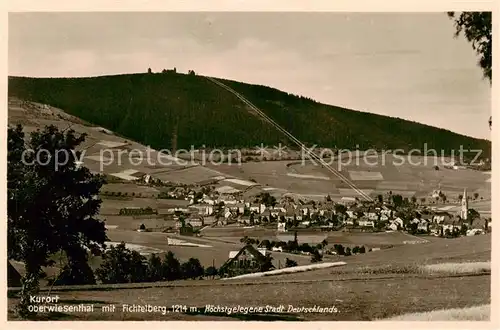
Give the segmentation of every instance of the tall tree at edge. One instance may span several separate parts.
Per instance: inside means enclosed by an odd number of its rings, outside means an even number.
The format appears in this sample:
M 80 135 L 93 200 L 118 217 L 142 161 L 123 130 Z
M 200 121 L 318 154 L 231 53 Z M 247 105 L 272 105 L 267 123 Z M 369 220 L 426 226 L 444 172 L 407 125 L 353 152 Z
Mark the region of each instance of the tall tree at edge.
M 8 128 L 8 159 L 7 174 L 8 196 L 8 233 L 7 238 L 8 258 L 24 262 L 26 273 L 22 279 L 21 298 L 16 312 L 23 318 L 30 318 L 36 315 L 28 310 L 30 296 L 38 293 L 41 267 L 53 264 L 49 257 L 57 251 L 65 251 L 69 261 L 74 260 L 82 261 L 82 251 L 88 250 L 93 251 L 103 248 L 106 237 L 104 222 L 96 219 L 102 201 L 97 197 L 99 190 L 104 183 L 104 178 L 100 175 L 94 175 L 85 166 L 78 166 L 75 160 L 82 154 L 75 149 L 85 140 L 85 135 L 76 136 L 73 130 L 60 131 L 54 125 L 31 133 L 30 138 L 26 140 L 22 125 Z M 55 165 L 58 158 L 60 163 L 63 154 L 68 155 L 68 161 L 64 164 Z
M 481 67 L 484 77 L 488 78 L 491 86 L 492 76 L 492 12 L 463 12 L 459 13 L 453 12 L 448 12 L 448 17 L 454 21 L 456 31 L 454 37 L 458 37 L 462 32 L 466 38 L 472 45 L 472 47 L 479 57 L 478 65 Z M 489 124 L 491 130 L 492 119 L 490 115 Z

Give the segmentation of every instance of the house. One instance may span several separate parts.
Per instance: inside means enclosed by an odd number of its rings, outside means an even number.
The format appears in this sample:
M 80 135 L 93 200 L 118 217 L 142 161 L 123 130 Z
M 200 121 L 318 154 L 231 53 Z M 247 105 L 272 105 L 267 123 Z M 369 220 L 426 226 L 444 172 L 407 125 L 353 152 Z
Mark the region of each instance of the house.
M 220 267 L 219 271 L 222 277 L 230 277 L 244 274 L 264 271 L 269 270 L 270 266 L 267 259 L 265 249 L 260 251 L 253 246 L 248 244 L 238 251 L 231 251 L 229 254 L 229 259 Z
M 453 232 L 454 228 L 456 230 L 460 230 L 461 228 L 462 223 L 460 220 L 452 218 L 448 218 L 450 219 L 445 219 L 442 223 L 443 233 L 444 233 L 448 230 L 451 232 Z
M 377 220 L 378 218 L 378 214 L 374 212 L 368 212 L 366 215 L 366 217 L 370 220 Z
M 284 216 L 286 221 L 291 221 L 295 219 L 295 216 L 296 214 L 294 209 L 287 209 Z
M 404 221 L 399 217 L 398 217 L 392 221 L 390 222 L 396 224 L 399 228 L 403 228 L 404 226 Z
M 280 232 L 284 232 L 288 231 L 286 229 L 286 222 L 278 222 L 277 227 L 277 231 Z
M 193 215 L 183 220 L 177 220 L 175 224 L 175 228 L 178 229 L 189 225 L 190 227 L 195 228 L 202 227 L 204 224 L 203 217 L 195 215 Z
M 186 219 L 185 218 L 185 223 L 190 225 L 194 228 L 201 227 L 204 225 L 204 220 L 202 216 L 191 216 Z
M 418 224 L 417 229 L 418 231 L 422 231 L 427 232 L 429 231 L 429 222 L 427 220 L 423 219 L 422 218 Z
M 389 220 L 389 216 L 385 214 L 381 214 L 380 217 L 380 221 L 387 221 Z
M 206 203 L 210 205 L 214 205 L 219 203 L 215 200 L 210 198 L 205 198 L 207 199 L 202 200 Z
M 363 218 L 358 221 L 358 225 L 361 227 L 369 227 L 374 228 L 374 221 L 369 219 Z
M 264 204 L 260 204 L 254 203 L 255 204 L 251 204 L 249 207 L 250 212 L 255 212 L 253 213 L 261 214 L 266 210 L 266 206 Z
M 205 216 L 212 215 L 214 210 L 213 205 L 205 204 L 197 204 L 189 206 L 189 209 L 195 211 L 192 213 L 197 213 Z
M 432 235 L 436 236 L 440 236 L 441 234 L 441 226 L 435 223 L 430 223 L 429 226 L 429 233 Z
M 473 228 L 474 229 L 470 229 L 466 232 L 466 236 L 471 236 L 485 234 L 485 233 L 483 229 Z
M 392 215 L 393 211 L 385 206 L 383 206 L 381 211 L 380 212 L 381 214 L 386 216 L 389 217 Z
M 344 220 L 344 225 L 348 225 L 353 226 L 354 224 L 354 220 L 352 218 L 348 218 Z
M 176 226 L 179 231 L 179 233 L 180 235 L 191 236 L 194 234 L 194 230 L 192 226 L 189 224 L 182 225 L 182 223 L 180 227 L 177 227 L 177 223 L 176 222 Z
M 243 202 L 239 202 L 241 203 L 236 204 L 237 208 L 237 212 L 240 214 L 243 214 L 245 210 L 245 204 Z
M 356 202 L 356 199 L 353 197 L 342 197 L 340 201 L 343 205 L 346 205 Z
M 7 261 L 8 270 L 7 275 L 7 286 L 10 287 L 21 287 L 21 276 L 19 272 L 17 270 L 10 262 L 11 261 Z
M 301 206 L 301 210 L 303 215 L 313 215 L 311 214 L 316 213 L 316 209 L 314 205 L 310 204 L 305 204 Z
M 398 227 L 396 223 L 394 222 L 390 223 L 387 227 L 387 229 L 394 231 L 397 231 L 398 229 Z
M 357 216 L 355 215 L 353 210 L 350 210 L 346 211 L 346 212 L 350 219 L 351 218 L 357 218 Z
M 235 213 L 242 214 L 244 213 L 245 207 L 243 203 L 236 203 L 238 204 L 233 204 L 228 206 L 228 207 L 231 211 Z
M 271 216 L 276 217 L 278 217 L 281 211 L 279 208 L 271 208 L 269 209 Z
M 435 199 L 435 198 L 439 198 L 440 197 L 442 193 L 441 190 L 434 190 L 431 195 L 431 197 Z
M 224 218 L 227 219 L 231 218 L 233 215 L 234 214 L 230 211 L 232 210 L 226 209 L 224 213 Z
M 415 218 L 411 220 L 410 223 L 411 224 L 416 224 L 418 225 L 420 223 L 421 219 Z
M 237 222 L 241 224 L 250 225 L 251 221 L 250 222 L 250 217 L 248 216 L 240 216 L 237 221 Z
M 444 212 L 440 213 L 437 213 L 432 216 L 432 222 L 436 223 L 437 224 L 442 224 L 445 220 L 449 220 L 453 217 L 448 213 Z

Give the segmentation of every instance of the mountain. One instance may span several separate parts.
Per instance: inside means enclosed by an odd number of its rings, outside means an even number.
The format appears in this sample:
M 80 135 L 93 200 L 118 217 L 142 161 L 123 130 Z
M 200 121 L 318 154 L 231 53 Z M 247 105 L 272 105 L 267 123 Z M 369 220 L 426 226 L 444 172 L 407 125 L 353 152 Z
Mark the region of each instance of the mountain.
M 203 76 L 167 72 L 163 73 L 146 73 L 80 78 L 43 78 L 9 77 L 8 91 L 10 96 L 51 105 L 62 109 L 91 123 L 108 128 L 122 135 L 157 149 L 171 148 L 174 140 L 177 148 L 222 147 L 254 147 L 261 144 L 274 145 L 278 143 L 291 144 L 285 136 L 259 117 L 255 111 L 234 94 Z M 466 149 L 484 149 L 483 156 L 490 154 L 491 142 L 462 135 L 446 130 L 401 119 L 384 116 L 323 104 L 306 97 L 290 94 L 273 88 L 222 79 L 216 79 L 246 98 L 284 128 L 306 144 L 347 149 L 401 149 L 406 150 L 414 148 L 423 149 L 426 142 L 428 149 L 445 150 L 447 154 L 451 149 L 458 150 L 461 145 Z

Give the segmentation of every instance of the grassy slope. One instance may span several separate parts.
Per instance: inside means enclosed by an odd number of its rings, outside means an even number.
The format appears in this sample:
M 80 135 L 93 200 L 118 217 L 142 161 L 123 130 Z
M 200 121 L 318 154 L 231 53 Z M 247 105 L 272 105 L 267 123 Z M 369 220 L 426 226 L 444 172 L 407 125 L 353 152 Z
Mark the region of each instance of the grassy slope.
M 188 148 L 192 145 L 223 146 L 231 147 L 254 146 L 261 143 L 270 144 L 286 141 L 281 134 L 250 112 L 244 104 L 233 95 L 203 77 L 178 74 L 131 74 L 88 78 L 31 78 L 9 77 L 9 95 L 53 105 L 90 122 L 106 127 L 132 139 L 156 148 L 170 148 L 173 134 L 177 130 L 178 147 Z M 222 80 L 228 85 L 245 96 L 298 138 L 309 143 L 346 148 L 384 147 L 393 149 L 397 148 L 422 147 L 424 142 L 428 142 L 429 148 L 446 149 L 457 148 L 461 145 L 472 148 L 490 149 L 490 142 L 471 138 L 440 129 L 399 119 L 350 110 L 318 103 L 303 97 L 299 97 L 267 87 Z

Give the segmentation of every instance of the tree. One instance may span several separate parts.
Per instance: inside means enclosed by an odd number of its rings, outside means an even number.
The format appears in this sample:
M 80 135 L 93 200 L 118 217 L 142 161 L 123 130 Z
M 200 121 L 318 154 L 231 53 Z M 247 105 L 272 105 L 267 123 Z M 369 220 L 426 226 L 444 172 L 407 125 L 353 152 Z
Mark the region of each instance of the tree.
M 392 200 L 393 204 L 397 207 L 400 207 L 402 205 L 403 201 L 403 197 L 400 195 L 392 195 Z
M 152 73 L 152 69 L 150 68 L 148 68 L 148 74 L 151 74 Z
M 461 235 L 465 236 L 467 232 L 468 228 L 466 224 L 462 223 L 460 230 L 460 235 Z
M 334 248 L 338 255 L 345 255 L 345 252 L 344 247 L 340 244 L 336 245 L 335 243 Z
M 67 264 L 63 268 L 53 283 L 55 285 L 75 285 L 96 284 L 95 276 L 87 261 L 87 252 L 81 249 L 77 249 L 77 251 L 71 251 L 72 258 L 68 258 Z
M 463 195 L 461 194 L 458 195 L 458 199 L 460 202 L 463 198 Z
M 350 256 L 351 254 L 351 250 L 348 246 L 345 251 L 345 255 L 344 253 L 345 256 Z
M 180 263 L 176 258 L 174 254 L 170 251 L 168 251 L 168 252 L 164 257 L 164 259 L 162 263 L 162 278 L 168 281 L 176 280 L 180 278 Z
M 342 214 L 346 213 L 347 209 L 345 205 L 339 204 L 335 204 L 334 209 L 336 214 Z
M 267 207 L 273 206 L 274 207 L 277 203 L 276 198 L 268 193 L 266 191 L 265 193 L 261 193 L 258 197 L 257 201 L 263 204 Z
M 298 265 L 296 261 L 288 258 L 286 258 L 285 267 L 294 267 Z
M 420 200 L 422 204 L 426 202 L 426 198 L 424 197 L 423 196 Z
M 155 254 L 152 254 L 149 259 L 147 268 L 149 281 L 159 281 L 163 280 L 162 263 L 160 257 Z
M 456 31 L 454 36 L 457 37 L 463 32 L 465 38 L 469 41 L 479 57 L 478 64 L 482 70 L 485 77 L 489 79 L 490 83 L 492 79 L 492 12 L 462 12 L 458 14 L 454 12 L 448 12 L 449 19 L 453 19 Z
M 411 233 L 409 234 L 415 235 L 417 233 L 418 225 L 417 223 L 410 223 L 408 226 L 408 231 Z
M 144 262 L 145 258 L 136 251 L 132 251 L 125 247 L 125 243 L 121 242 L 118 246 L 111 246 L 111 248 L 103 254 L 102 258 L 103 260 L 100 266 L 96 271 L 96 276 L 102 283 L 107 284 L 121 283 L 140 282 L 147 280 L 147 267 Z
M 148 267 L 146 262 L 146 258 L 136 251 L 131 251 L 130 262 L 130 283 L 147 282 L 148 280 Z
M 474 49 L 479 57 L 478 64 L 483 72 L 483 76 L 489 79 L 490 85 L 492 80 L 492 12 L 462 12 L 458 14 L 454 12 L 448 12 L 449 19 L 453 19 L 456 31 L 454 36 L 457 37 L 463 32 L 466 38 L 472 45 L 473 51 Z M 492 117 L 490 116 L 488 123 L 490 130 L 492 125 Z
M 379 203 L 383 203 L 383 197 L 380 193 L 378 196 L 377 194 L 377 198 Z
M 321 243 L 322 248 L 323 248 L 328 245 L 328 243 L 327 239 L 324 239 Z
M 298 250 L 299 250 L 299 246 L 297 242 L 294 239 L 293 241 L 289 241 L 287 242 L 285 247 L 286 251 L 290 252 L 294 252 Z
M 261 272 L 265 272 L 271 270 L 275 268 L 272 262 L 273 258 L 272 258 L 271 254 L 266 254 L 264 257 L 265 259 L 263 263 L 261 264 L 260 269 Z
M 352 249 L 352 253 L 355 254 L 357 254 L 359 252 L 359 248 L 360 247 L 356 246 Z
M 366 251 L 365 247 L 363 246 L 361 246 L 359 250 L 359 253 L 365 253 Z
M 467 218 L 469 225 L 472 225 L 473 221 L 478 218 L 480 218 L 480 214 L 474 209 L 468 209 Z
M 259 246 L 263 247 L 267 249 L 270 249 L 272 246 L 271 242 L 267 239 L 265 239 L 261 241 Z
M 141 230 L 145 230 L 146 228 L 144 224 L 141 224 L 139 228 Z
M 477 199 L 479 197 L 479 193 L 475 192 L 474 195 L 474 199 Z
M 417 198 L 414 196 L 412 196 L 411 199 L 412 203 L 415 204 L 417 203 Z
M 320 262 L 322 261 L 322 257 L 318 250 L 316 249 L 314 249 L 314 251 L 312 253 L 311 259 L 311 263 L 315 263 Z
M 194 279 L 202 277 L 204 273 L 204 269 L 199 260 L 195 258 L 190 258 L 189 260 L 181 265 L 181 270 L 182 278 L 187 279 Z
M 7 184 L 8 233 L 7 238 L 8 258 L 24 262 L 26 272 L 22 282 L 21 297 L 17 312 L 23 318 L 34 316 L 28 309 L 30 295 L 34 295 L 39 291 L 40 267 L 52 264 L 49 256 L 58 251 L 66 252 L 69 268 L 76 281 L 80 267 L 86 268 L 87 258 L 86 248 L 95 253 L 101 249 L 106 238 L 104 222 L 96 218 L 102 201 L 98 198 L 99 191 L 105 181 L 103 176 L 92 174 L 86 167 L 75 164 L 74 158 L 79 159 L 81 152 L 75 150 L 85 139 L 85 134 L 77 136 L 73 130 L 60 131 L 54 126 L 47 126 L 41 131 L 32 132 L 28 141 L 24 141 L 25 137 L 22 125 L 8 129 Z M 69 157 L 63 165 L 64 155 Z M 88 273 L 88 269 L 83 269 L 83 273 Z
M 214 278 L 218 273 L 218 272 L 217 268 L 213 266 L 209 266 L 209 267 L 205 269 L 205 276 Z

